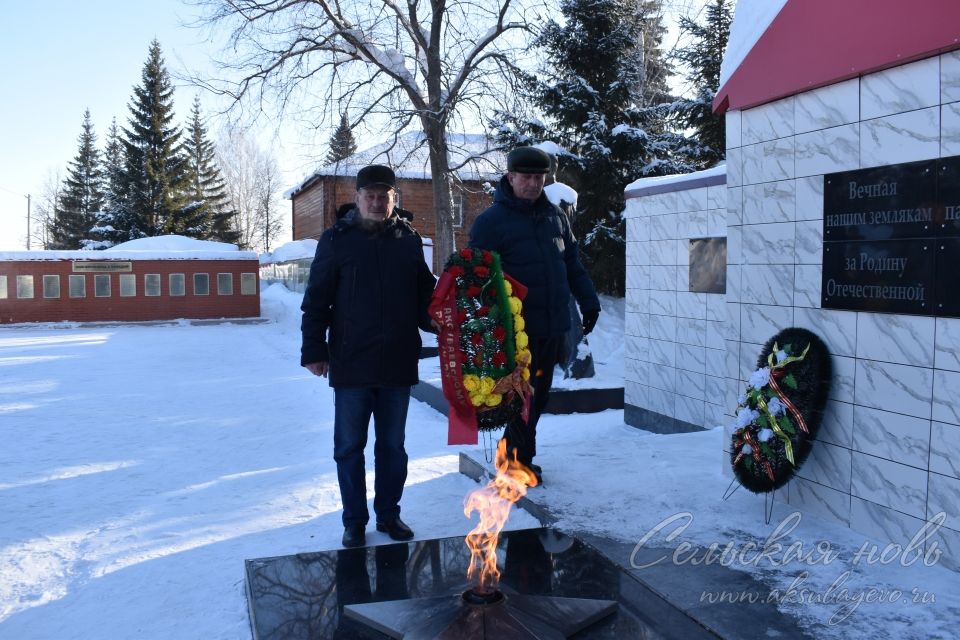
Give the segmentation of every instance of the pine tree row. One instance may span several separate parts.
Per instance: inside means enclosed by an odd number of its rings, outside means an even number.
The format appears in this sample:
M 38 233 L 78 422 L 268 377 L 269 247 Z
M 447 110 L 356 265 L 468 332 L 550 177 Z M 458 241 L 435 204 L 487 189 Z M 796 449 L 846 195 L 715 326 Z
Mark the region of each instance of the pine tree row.
M 183 130 L 174 123 L 173 88 L 161 54 L 160 44 L 154 39 L 142 72 L 141 84 L 135 87 L 130 106 L 129 127 L 119 128 L 114 118 L 102 153 L 98 148 L 89 109 L 84 114 L 77 155 L 69 165 L 48 231 L 47 249 L 103 249 L 132 239 L 170 234 L 234 243 L 238 242 L 236 212 L 232 210 L 225 183 L 215 159 L 215 150 L 202 120 L 199 99 L 194 100 L 190 120 Z

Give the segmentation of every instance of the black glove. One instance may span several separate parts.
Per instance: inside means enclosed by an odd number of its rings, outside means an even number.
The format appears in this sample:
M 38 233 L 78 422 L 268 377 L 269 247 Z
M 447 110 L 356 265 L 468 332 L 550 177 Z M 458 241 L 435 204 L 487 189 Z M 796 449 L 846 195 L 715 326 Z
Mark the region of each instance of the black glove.
M 600 311 L 598 310 L 592 310 L 582 312 L 582 327 L 584 336 L 588 335 L 594 328 L 597 322 Z

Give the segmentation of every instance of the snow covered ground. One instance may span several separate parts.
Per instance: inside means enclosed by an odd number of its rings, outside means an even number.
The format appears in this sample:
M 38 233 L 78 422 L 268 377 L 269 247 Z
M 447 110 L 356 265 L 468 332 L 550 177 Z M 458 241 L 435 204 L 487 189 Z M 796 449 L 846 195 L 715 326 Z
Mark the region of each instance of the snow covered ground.
M 270 324 L 111 326 L 56 325 L 0 328 L 0 639 L 247 639 L 250 635 L 243 585 L 243 559 L 337 548 L 342 531 L 332 445 L 332 390 L 298 366 L 300 297 L 275 284 L 263 292 L 263 314 Z M 624 426 L 622 410 L 592 415 L 546 416 L 541 423 L 541 462 L 548 484 L 533 495 L 561 518 L 561 526 L 636 542 L 661 521 L 688 512 L 694 521 L 671 545 L 684 539 L 707 544 L 762 542 L 773 529 L 763 523 L 762 500 L 741 491 L 725 503 L 719 499 L 726 482 L 719 469 L 721 430 L 673 436 L 653 435 Z M 786 589 L 802 570 L 810 572 L 804 586 L 823 592 L 847 567 L 852 570 L 847 589 L 899 587 L 909 596 L 913 587 L 934 595 L 937 603 L 862 603 L 840 624 L 828 625 L 836 604 L 783 604 L 821 637 L 953 637 L 960 612 L 954 586 L 958 575 L 939 566 L 851 563 L 865 537 L 807 516 L 783 543 L 830 541 L 842 556 L 829 562 L 732 567 L 754 573 L 769 587 Z M 402 515 L 421 538 L 463 535 L 474 525 L 462 515 L 462 498 L 477 485 L 457 472 L 458 447 L 445 447 L 446 419 L 425 405 L 413 401 L 408 424 L 409 478 Z M 590 337 L 596 356 L 617 366 L 617 310 L 602 313 L 598 333 Z M 516 510 L 507 526 L 520 529 L 538 524 L 529 514 Z M 370 527 L 367 540 L 373 544 L 388 540 Z M 776 512 L 774 524 L 790 512 Z

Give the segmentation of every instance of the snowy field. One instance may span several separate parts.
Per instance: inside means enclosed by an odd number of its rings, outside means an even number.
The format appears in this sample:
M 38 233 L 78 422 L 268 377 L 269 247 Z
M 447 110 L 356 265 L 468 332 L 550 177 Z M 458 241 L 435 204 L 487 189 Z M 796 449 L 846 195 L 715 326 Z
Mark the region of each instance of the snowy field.
M 274 284 L 262 294 L 265 324 L 188 325 L 82 327 L 67 325 L 0 328 L 0 636 L 4 640 L 56 639 L 245 639 L 250 637 L 243 581 L 243 559 L 338 548 L 342 531 L 332 444 L 332 392 L 326 384 L 299 367 L 299 297 Z M 770 526 L 764 524 L 762 500 L 741 491 L 725 503 L 719 498 L 727 483 L 720 471 L 721 430 L 674 436 L 653 435 L 625 426 L 621 410 L 586 416 L 545 416 L 539 457 L 548 485 L 532 494 L 561 518 L 560 526 L 573 531 L 590 531 L 636 543 L 664 519 L 688 512 L 693 521 L 673 542 L 760 544 L 790 511 L 778 509 Z M 806 570 L 805 587 L 823 593 L 848 568 L 847 590 L 899 588 L 909 595 L 915 587 L 936 597 L 936 603 L 863 602 L 835 625 L 837 603 L 782 605 L 818 637 L 954 637 L 960 611 L 955 587 L 958 575 L 939 566 L 853 563 L 853 555 L 869 538 L 806 516 L 783 544 L 801 541 L 807 548 L 828 539 L 841 557 L 817 564 L 734 564 L 734 569 L 753 572 L 766 586 L 785 590 Z M 407 431 L 410 471 L 402 515 L 421 539 L 465 534 L 474 524 L 462 515 L 462 498 L 477 485 L 457 472 L 458 447 L 445 447 L 446 419 L 425 405 L 412 402 Z M 603 369 L 622 365 L 622 301 L 605 301 L 608 307 L 591 342 Z M 537 526 L 535 518 L 515 509 L 509 528 Z M 367 534 L 370 545 L 388 541 L 371 526 Z

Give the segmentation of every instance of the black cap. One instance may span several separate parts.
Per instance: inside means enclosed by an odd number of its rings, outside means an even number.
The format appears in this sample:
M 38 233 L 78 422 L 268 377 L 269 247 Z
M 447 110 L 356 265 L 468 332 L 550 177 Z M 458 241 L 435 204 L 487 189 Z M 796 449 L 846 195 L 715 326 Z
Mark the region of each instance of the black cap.
M 510 172 L 534 174 L 547 174 L 550 170 L 551 162 L 549 154 L 535 147 L 518 147 L 507 154 L 507 170 Z
M 364 188 L 376 185 L 381 185 L 394 188 L 396 180 L 395 173 L 390 167 L 382 165 L 369 165 L 359 170 L 356 179 L 356 188 L 358 191 Z

